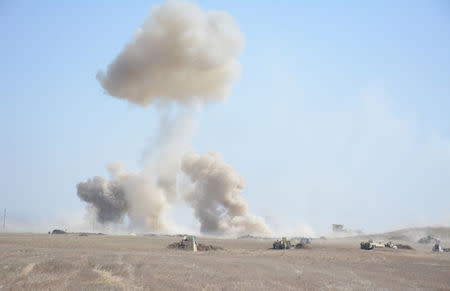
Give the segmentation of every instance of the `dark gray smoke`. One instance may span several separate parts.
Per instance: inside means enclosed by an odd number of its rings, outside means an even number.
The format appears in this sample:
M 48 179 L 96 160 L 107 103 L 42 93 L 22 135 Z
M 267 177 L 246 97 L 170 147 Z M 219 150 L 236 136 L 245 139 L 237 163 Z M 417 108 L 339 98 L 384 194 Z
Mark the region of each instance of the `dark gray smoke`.
M 150 229 L 158 231 L 172 231 L 172 227 L 168 218 L 168 213 L 170 206 L 165 189 L 158 186 L 157 177 L 152 176 L 146 169 L 137 172 L 126 171 L 121 164 L 110 165 L 111 181 L 100 177 L 94 177 L 86 182 L 82 182 L 77 185 L 77 195 L 84 201 L 88 203 L 95 212 L 97 221 L 103 224 L 112 223 L 121 223 L 126 214 L 133 226 L 143 229 Z
M 107 181 L 106 179 L 99 177 L 96 177 L 89 179 L 85 182 L 81 182 L 77 184 L 77 194 L 81 200 L 91 204 L 94 207 L 97 220 L 102 223 L 114 222 L 115 223 L 122 221 L 129 208 L 128 202 L 124 191 L 120 184 L 115 181 Z

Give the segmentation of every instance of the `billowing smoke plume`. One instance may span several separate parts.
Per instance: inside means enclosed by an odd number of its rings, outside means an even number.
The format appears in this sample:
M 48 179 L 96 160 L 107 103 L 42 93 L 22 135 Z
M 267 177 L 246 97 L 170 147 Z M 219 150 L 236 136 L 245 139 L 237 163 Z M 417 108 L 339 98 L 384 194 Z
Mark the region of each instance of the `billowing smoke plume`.
M 100 177 L 94 177 L 86 182 L 82 182 L 77 185 L 77 194 L 80 199 L 89 203 L 95 207 L 97 219 L 100 223 L 113 222 L 122 222 L 124 215 L 128 212 L 129 205 L 122 187 L 117 181 L 109 181 Z
M 112 96 L 125 99 L 133 103 L 145 106 L 158 99 L 168 101 L 178 101 L 182 103 L 189 103 L 193 101 L 220 101 L 230 94 L 232 84 L 238 77 L 240 73 L 240 65 L 237 59 L 244 47 L 244 37 L 234 20 L 225 12 L 214 11 L 204 12 L 197 6 L 187 1 L 173 1 L 169 1 L 152 9 L 149 17 L 136 32 L 132 40 L 108 67 L 106 73 L 99 72 L 97 77 L 105 90 Z
M 166 193 L 156 184 L 155 179 L 143 172 L 126 172 L 121 164 L 111 165 L 109 169 L 112 177 L 111 181 L 99 177 L 95 177 L 86 182 L 82 182 L 77 185 L 77 193 L 80 198 L 90 204 L 95 213 L 97 220 L 101 223 L 121 223 L 126 214 L 134 226 L 143 229 L 148 228 L 160 231 L 171 231 L 166 221 L 168 221 L 167 215 L 169 208 L 169 204 L 166 199 Z
M 146 151 L 146 163 L 142 170 L 135 172 L 126 171 L 121 167 L 110 168 L 111 181 L 96 177 L 78 185 L 78 196 L 94 210 L 98 221 L 102 223 L 117 223 L 127 216 L 132 225 L 156 231 L 174 231 L 169 215 L 171 207 L 183 198 L 192 208 L 201 225 L 200 232 L 220 235 L 224 234 L 267 233 L 267 228 L 263 219 L 250 214 L 247 203 L 240 195 L 244 186 L 242 177 L 216 153 L 209 153 L 203 156 L 189 153 L 185 156 L 194 127 L 190 113 L 192 105 L 224 100 L 231 93 L 231 89 L 240 72 L 240 65 L 237 59 L 244 45 L 244 36 L 232 18 L 225 12 L 204 12 L 196 5 L 186 1 L 170 0 L 151 9 L 150 16 L 138 30 L 131 41 L 108 67 L 105 73 L 100 71 L 96 77 L 108 94 L 141 106 L 145 106 L 157 101 L 162 104 L 177 103 L 180 114 L 173 118 L 162 117 L 159 126 L 159 133 L 150 151 Z M 190 182 L 184 185 L 184 189 L 178 189 L 181 178 L 188 175 Z M 164 112 L 167 107 L 158 107 Z
M 209 152 L 203 155 L 199 155 L 194 153 L 187 153 L 184 157 L 182 163 L 182 170 L 191 180 L 194 184 L 194 189 L 185 196 L 186 200 L 194 209 L 196 217 L 199 219 L 201 225 L 200 232 L 219 234 L 268 233 L 268 229 L 263 219 L 249 213 L 248 204 L 241 195 L 244 185 L 244 178 L 239 174 L 229 165 L 224 160 L 218 152 Z

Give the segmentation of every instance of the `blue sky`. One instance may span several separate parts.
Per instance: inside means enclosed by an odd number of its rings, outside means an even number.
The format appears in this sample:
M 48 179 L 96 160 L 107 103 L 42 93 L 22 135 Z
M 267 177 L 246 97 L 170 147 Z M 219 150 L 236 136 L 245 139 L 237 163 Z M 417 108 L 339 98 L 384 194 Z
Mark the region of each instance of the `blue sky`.
M 450 4 L 445 1 L 278 1 L 197 1 L 203 9 L 226 10 L 237 21 L 246 37 L 246 46 L 240 60 L 243 67 L 242 75 L 227 102 L 208 106 L 199 115 L 198 129 L 191 144 L 199 152 L 216 150 L 245 177 L 246 187 L 243 194 L 255 214 L 266 216 L 271 224 L 306 223 L 319 233 L 326 232 L 331 223 L 340 223 L 369 232 L 380 231 L 402 226 L 450 224 Z M 45 217 L 54 218 L 85 210 L 76 193 L 75 184 L 94 175 L 107 176 L 106 164 L 113 161 L 123 161 L 132 168 L 139 167 L 142 156 L 157 127 L 157 109 L 141 108 L 106 95 L 94 76 L 113 60 L 147 16 L 154 1 L 134 1 L 130 3 L 115 1 L 1 1 L 0 6 L 0 80 L 2 105 L 0 109 L 2 166 L 0 170 L 0 207 L 7 208 L 11 216 L 32 223 Z

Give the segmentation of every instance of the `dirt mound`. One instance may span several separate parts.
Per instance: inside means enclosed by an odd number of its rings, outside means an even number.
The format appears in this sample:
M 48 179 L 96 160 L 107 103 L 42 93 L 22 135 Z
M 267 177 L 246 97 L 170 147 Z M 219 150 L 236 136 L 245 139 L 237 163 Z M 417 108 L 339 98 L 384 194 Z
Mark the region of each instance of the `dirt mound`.
M 67 234 L 65 231 L 57 229 L 54 229 L 51 234 Z
M 197 249 L 199 251 L 210 251 L 223 250 L 223 248 L 218 246 L 210 245 L 198 244 Z
M 186 245 L 180 242 L 175 242 L 173 243 L 168 245 L 167 248 L 172 249 L 186 249 Z
M 299 243 L 295 245 L 295 249 L 309 249 L 311 248 L 310 244 L 300 243 Z
M 397 248 L 400 249 L 414 250 L 415 249 L 410 246 L 411 245 L 400 244 L 396 244 Z

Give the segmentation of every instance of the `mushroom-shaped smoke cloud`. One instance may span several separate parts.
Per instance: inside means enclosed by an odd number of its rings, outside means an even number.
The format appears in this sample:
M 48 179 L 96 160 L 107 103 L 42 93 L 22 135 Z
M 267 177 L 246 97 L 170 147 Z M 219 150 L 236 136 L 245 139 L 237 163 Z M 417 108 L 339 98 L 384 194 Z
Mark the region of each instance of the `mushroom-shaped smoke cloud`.
M 212 102 L 224 100 L 231 92 L 232 86 L 239 76 L 241 67 L 237 59 L 244 46 L 245 39 L 237 24 L 226 12 L 204 11 L 195 4 L 182 0 L 170 0 L 151 9 L 150 16 L 135 33 L 131 41 L 108 67 L 106 72 L 99 72 L 97 78 L 108 94 L 145 107 L 155 102 L 165 103 L 178 103 L 180 112 L 190 111 L 187 104 Z M 216 234 L 267 233 L 267 228 L 263 219 L 249 214 L 247 202 L 239 195 L 244 187 L 243 178 L 216 153 L 211 153 L 201 156 L 189 153 L 183 157 L 192 134 L 190 118 L 186 118 L 182 115 L 168 120 L 162 119 L 159 126 L 160 130 L 152 154 L 153 158 L 141 171 L 131 172 L 113 168 L 111 181 L 97 177 L 78 184 L 78 196 L 95 210 L 97 219 L 100 223 L 118 223 L 127 215 L 132 226 L 143 226 L 154 231 L 171 231 L 168 215 L 171 206 L 181 200 L 178 192 L 185 194 L 186 190 L 177 191 L 179 176 L 188 175 L 192 184 L 185 187 L 195 189 L 183 198 L 192 207 L 201 225 L 200 232 Z
M 182 103 L 188 103 L 194 101 L 220 101 L 230 94 L 232 84 L 238 77 L 240 73 L 240 65 L 237 59 L 243 48 L 245 39 L 239 28 L 232 18 L 226 12 L 214 11 L 203 12 L 198 6 L 186 1 L 168 1 L 152 9 L 149 17 L 136 32 L 132 40 L 109 66 L 106 72 L 99 72 L 97 78 L 105 90 L 112 96 L 125 99 L 133 103 L 145 106 L 150 104 L 156 100 L 167 101 L 178 101 Z

